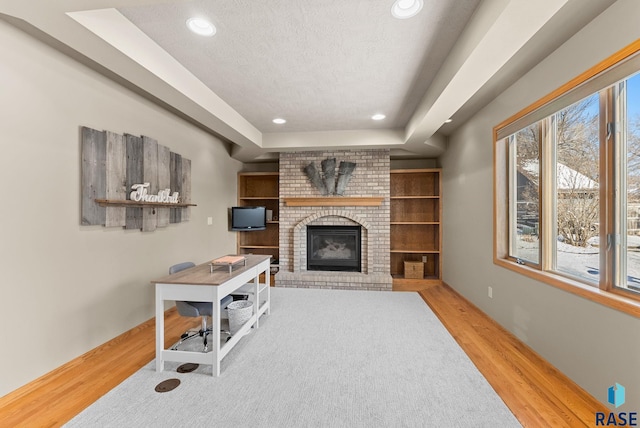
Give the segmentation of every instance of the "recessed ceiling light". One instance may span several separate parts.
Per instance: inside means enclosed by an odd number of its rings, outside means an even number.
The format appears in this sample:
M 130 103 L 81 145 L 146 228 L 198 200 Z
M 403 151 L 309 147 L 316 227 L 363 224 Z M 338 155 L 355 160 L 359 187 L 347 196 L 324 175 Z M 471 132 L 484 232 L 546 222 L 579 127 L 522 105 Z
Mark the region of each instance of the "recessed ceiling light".
M 414 16 L 419 13 L 423 6 L 423 0 L 396 0 L 393 5 L 391 11 L 392 15 L 396 18 L 401 19 L 406 19 Z
M 452 119 L 448 119 L 443 122 L 445 123 L 451 123 L 452 121 Z
M 382 114 L 376 114 L 371 117 L 372 120 L 376 120 L 377 121 L 382 120 L 386 118 L 386 115 Z
M 216 32 L 216 27 L 210 22 L 202 18 L 189 18 L 186 23 L 187 27 L 193 32 L 199 35 L 206 36 L 213 36 Z
M 278 124 L 282 124 L 286 123 L 286 120 L 281 118 L 275 118 L 274 120 L 273 118 L 273 123 Z

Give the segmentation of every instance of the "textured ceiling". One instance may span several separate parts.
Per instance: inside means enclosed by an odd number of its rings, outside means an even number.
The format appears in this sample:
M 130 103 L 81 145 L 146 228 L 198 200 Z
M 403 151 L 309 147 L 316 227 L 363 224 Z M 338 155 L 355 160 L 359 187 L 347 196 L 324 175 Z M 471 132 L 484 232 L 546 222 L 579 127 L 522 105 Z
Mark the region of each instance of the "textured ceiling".
M 426 0 L 422 12 L 410 19 L 398 20 L 390 15 L 392 0 L 324 0 L 302 1 L 280 0 L 205 0 L 118 8 L 118 10 L 261 132 L 316 131 L 404 127 L 475 9 L 479 0 Z M 212 37 L 196 36 L 187 29 L 185 23 L 192 16 L 205 17 L 215 24 L 218 32 Z M 388 118 L 379 122 L 371 121 L 371 115 L 384 112 Z M 287 124 L 279 127 L 271 122 L 274 117 L 285 117 Z
M 447 136 L 593 19 L 613 4 L 616 0 L 424 0 L 424 8 L 416 17 L 398 21 L 389 13 L 394 0 L 63 0 L 48 0 L 37 5 L 23 0 L 0 0 L 0 19 L 11 23 L 77 60 L 205 130 L 228 145 L 231 157 L 245 162 L 272 161 L 283 151 L 346 148 L 388 148 L 395 157 L 437 158 L 447 149 Z M 193 16 L 207 17 L 217 26 L 217 34 L 211 38 L 199 37 L 186 30 L 186 20 Z M 388 118 L 379 122 L 370 120 L 374 113 L 385 113 Z M 289 122 L 279 127 L 270 120 L 282 116 Z

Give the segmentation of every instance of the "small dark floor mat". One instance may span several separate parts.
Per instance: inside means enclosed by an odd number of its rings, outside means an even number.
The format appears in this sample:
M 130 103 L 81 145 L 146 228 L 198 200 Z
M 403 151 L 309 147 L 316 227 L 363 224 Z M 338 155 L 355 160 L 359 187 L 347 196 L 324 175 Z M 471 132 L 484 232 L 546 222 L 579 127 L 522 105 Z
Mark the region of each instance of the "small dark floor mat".
M 160 383 L 155 387 L 155 391 L 161 393 L 171 391 L 181 384 L 179 379 L 172 378 L 174 379 L 168 379 Z
M 177 370 L 178 373 L 188 373 L 192 372 L 197 369 L 200 365 L 193 363 L 185 363 L 178 367 Z

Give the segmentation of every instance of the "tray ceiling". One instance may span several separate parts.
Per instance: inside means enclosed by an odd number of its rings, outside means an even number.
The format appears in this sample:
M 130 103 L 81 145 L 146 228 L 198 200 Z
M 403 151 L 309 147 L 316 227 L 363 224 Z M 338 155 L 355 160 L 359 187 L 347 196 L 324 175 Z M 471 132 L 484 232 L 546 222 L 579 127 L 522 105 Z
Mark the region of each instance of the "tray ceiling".
M 0 0 L 0 17 L 34 35 L 228 142 L 233 157 L 245 161 L 273 158 L 279 151 L 344 147 L 386 147 L 399 156 L 436 157 L 446 149 L 446 135 L 613 2 L 609 0 L 586 2 L 579 0 L 425 0 L 420 14 L 408 19 L 397 19 L 391 16 L 392 0 L 318 0 L 301 2 L 289 0 L 95 0 L 88 11 L 86 0 L 51 0 L 34 9 L 20 0 Z M 208 18 L 218 29 L 213 37 L 196 36 L 184 24 L 192 16 Z M 381 122 L 370 119 L 377 112 L 387 115 Z M 288 120 L 281 126 L 271 122 L 276 116 Z

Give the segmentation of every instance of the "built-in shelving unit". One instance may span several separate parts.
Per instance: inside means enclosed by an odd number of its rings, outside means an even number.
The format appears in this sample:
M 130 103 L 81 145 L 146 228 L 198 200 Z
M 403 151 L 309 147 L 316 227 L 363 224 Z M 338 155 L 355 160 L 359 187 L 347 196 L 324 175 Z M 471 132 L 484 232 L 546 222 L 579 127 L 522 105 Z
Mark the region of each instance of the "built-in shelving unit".
M 391 238 L 391 273 L 394 278 L 394 286 L 404 280 L 408 280 L 405 276 L 404 268 L 405 262 L 418 262 L 424 264 L 424 277 L 410 280 L 414 282 L 442 281 L 442 232 L 441 169 L 403 169 L 401 170 L 391 170 L 390 180 Z
M 433 169 L 405 169 L 391 170 L 390 181 L 390 231 L 391 273 L 394 278 L 394 289 L 423 285 L 442 281 L 442 214 L 441 169 Z M 279 259 L 279 172 L 244 172 L 238 174 L 238 206 L 264 206 L 272 212 L 272 220 L 268 221 L 266 231 L 237 232 L 238 254 L 267 254 L 272 256 L 272 261 L 275 265 Z M 424 277 L 417 279 L 405 279 L 404 262 L 415 262 L 424 263 Z M 290 198 L 293 203 L 302 203 L 295 198 Z
M 268 220 L 266 230 L 245 232 L 237 232 L 237 237 L 238 254 L 263 254 L 272 256 L 272 265 L 277 265 L 279 257 L 279 172 L 240 172 L 238 176 L 238 206 L 265 206 L 272 214 L 271 220 Z M 273 277 L 271 283 L 274 284 Z

